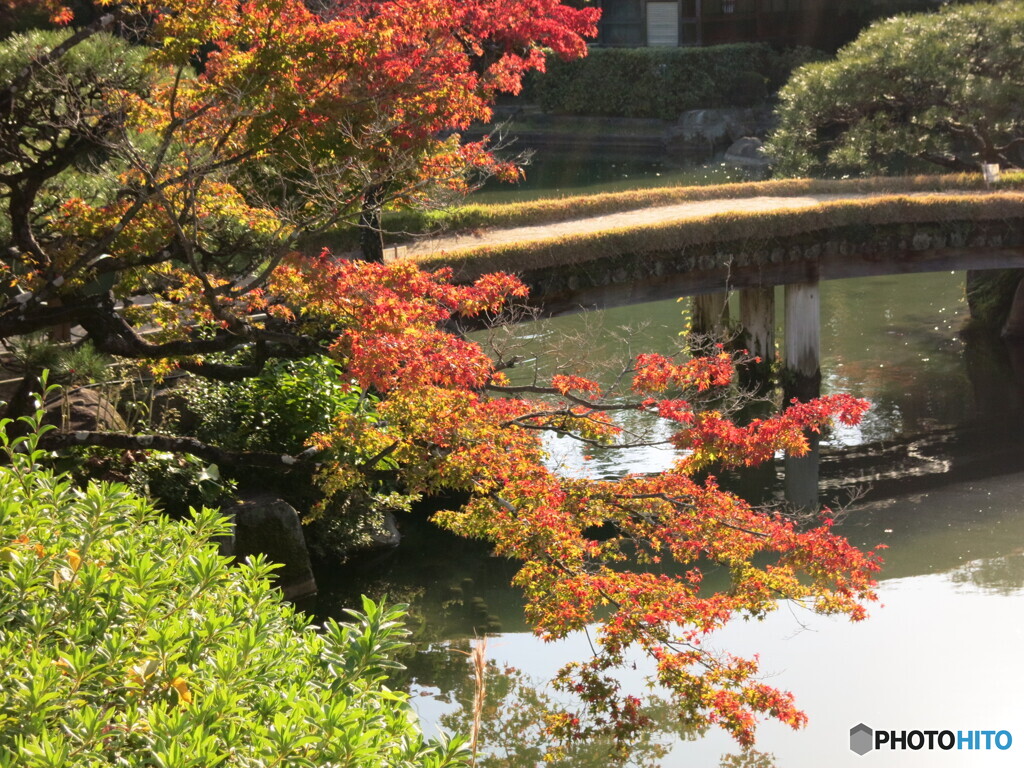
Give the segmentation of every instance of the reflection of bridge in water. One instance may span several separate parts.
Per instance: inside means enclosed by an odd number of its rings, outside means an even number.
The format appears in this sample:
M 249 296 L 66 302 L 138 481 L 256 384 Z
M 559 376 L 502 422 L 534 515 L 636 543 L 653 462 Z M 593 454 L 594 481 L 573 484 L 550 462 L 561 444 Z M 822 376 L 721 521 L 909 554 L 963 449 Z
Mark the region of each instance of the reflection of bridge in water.
M 933 492 L 952 485 L 1024 472 L 1024 434 L 1020 433 L 1018 422 L 1004 421 L 1001 425 L 988 420 L 983 424 L 959 428 L 946 428 L 925 434 L 897 438 L 838 449 L 822 449 L 816 444 L 808 456 L 796 459 L 786 458 L 779 468 L 779 477 L 787 500 L 801 507 L 814 508 L 820 504 L 841 505 L 862 493 L 872 502 L 914 494 Z
M 742 334 L 744 346 L 764 360 L 774 359 L 777 292 L 784 306 L 782 367 L 793 392 L 805 396 L 816 394 L 820 378 L 820 280 L 943 271 L 985 270 L 1024 267 L 1024 195 L 997 193 L 947 198 L 937 205 L 935 197 L 881 198 L 865 201 L 863 217 L 851 216 L 849 201 L 826 202 L 815 207 L 813 212 L 788 210 L 752 214 L 718 213 L 728 219 L 719 227 L 707 227 L 707 218 L 675 222 L 648 237 L 633 230 L 591 231 L 578 237 L 502 244 L 486 251 L 487 236 L 473 243 L 478 253 L 469 258 L 460 257 L 457 247 L 437 261 L 452 261 L 458 275 L 468 277 L 496 269 L 515 270 L 531 288 L 531 302 L 549 315 L 671 298 L 693 297 L 692 330 L 713 333 L 727 327 Z M 815 456 L 805 460 L 787 460 L 787 497 L 802 506 L 817 503 L 820 464 Z M 924 460 L 916 474 L 937 479 L 945 471 Z M 729 294 L 739 293 L 739 318 L 729 318 Z M 692 236 L 690 229 L 705 230 L 709 237 Z M 882 477 L 864 480 L 884 482 Z

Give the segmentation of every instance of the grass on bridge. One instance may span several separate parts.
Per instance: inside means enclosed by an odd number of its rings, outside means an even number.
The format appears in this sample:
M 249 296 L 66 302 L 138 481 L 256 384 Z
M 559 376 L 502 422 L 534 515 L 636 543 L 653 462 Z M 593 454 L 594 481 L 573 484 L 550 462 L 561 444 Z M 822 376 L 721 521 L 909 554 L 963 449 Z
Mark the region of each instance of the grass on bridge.
M 420 258 L 419 263 L 427 268 L 450 266 L 455 268 L 458 279 L 469 279 L 488 272 L 499 270 L 518 272 L 575 265 L 625 255 L 636 257 L 676 251 L 688 246 L 716 243 L 743 243 L 746 250 L 763 250 L 779 239 L 851 228 L 862 228 L 867 239 L 878 226 L 896 224 L 937 224 L 967 220 L 986 221 L 1024 218 L 1024 191 L 1003 191 L 980 194 L 961 191 L 930 194 L 881 194 L 849 200 L 832 200 L 809 208 L 768 211 L 727 211 L 693 219 L 678 220 L 555 237 L 548 239 L 488 246 L 481 245 Z
M 385 214 L 384 227 L 391 243 L 408 241 L 423 233 L 451 233 L 547 224 L 686 202 L 737 199 L 765 196 L 850 195 L 876 195 L 891 199 L 901 194 L 1009 191 L 1024 189 L 1024 171 L 1003 172 L 1000 181 L 993 185 L 986 184 L 980 174 L 925 175 L 901 177 L 879 177 L 831 180 L 823 179 L 791 179 L 703 186 L 663 187 L 586 195 L 569 196 L 495 205 L 470 204 L 438 210 L 418 211 L 393 211 Z M 305 244 L 310 251 L 325 247 L 339 253 L 358 248 L 358 234 L 354 227 L 329 232 Z

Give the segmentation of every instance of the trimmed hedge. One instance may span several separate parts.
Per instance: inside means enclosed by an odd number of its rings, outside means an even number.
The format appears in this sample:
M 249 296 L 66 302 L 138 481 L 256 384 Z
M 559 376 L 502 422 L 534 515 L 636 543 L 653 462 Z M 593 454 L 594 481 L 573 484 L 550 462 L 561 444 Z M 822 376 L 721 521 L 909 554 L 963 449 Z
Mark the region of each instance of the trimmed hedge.
M 0 447 L 10 464 L 0 467 L 0 754 L 1 768 L 98 768 L 102 766 L 184 768 L 270 766 L 380 768 L 453 768 L 466 765 L 462 741 L 425 742 L 403 694 L 388 690 L 384 683 L 394 650 L 402 645 L 401 608 L 384 608 L 366 600 L 350 625 L 327 622 L 320 632 L 283 600 L 269 580 L 274 566 L 260 559 L 234 568 L 210 540 L 226 531 L 222 515 L 206 509 L 182 524 L 158 515 L 150 504 L 119 485 L 92 485 L 80 492 L 65 477 L 39 467 L 34 435 L 9 442 L 5 429 L 10 421 L 0 421 Z
M 534 75 L 528 84 L 527 97 L 534 100 L 547 112 L 558 114 L 643 118 L 676 119 L 684 111 L 703 108 L 756 106 L 762 104 L 784 84 L 797 66 L 826 57 L 823 53 L 807 48 L 778 50 L 763 42 L 689 48 L 592 48 L 585 58 L 569 62 L 550 56 L 545 73 Z

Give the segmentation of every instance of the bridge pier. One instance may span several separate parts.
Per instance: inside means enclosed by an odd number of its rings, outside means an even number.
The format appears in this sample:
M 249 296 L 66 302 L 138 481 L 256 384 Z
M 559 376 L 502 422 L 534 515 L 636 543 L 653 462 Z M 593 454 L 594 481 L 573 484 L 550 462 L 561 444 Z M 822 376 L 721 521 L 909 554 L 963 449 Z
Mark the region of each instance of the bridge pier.
M 745 369 L 745 378 L 749 383 L 764 387 L 769 384 L 772 364 L 775 358 L 775 291 L 774 286 L 741 289 L 739 296 L 739 304 L 741 344 L 753 356 L 760 357 L 761 363 L 753 363 Z
M 1010 309 L 1007 318 L 1001 331 L 1001 337 L 1016 340 L 1024 339 L 1024 280 L 1020 280 L 1014 292 Z
M 728 335 L 731 317 L 729 302 L 729 293 L 726 291 L 694 295 L 691 300 L 691 319 L 688 344 L 694 355 L 711 354 L 715 352 L 714 345 L 725 341 Z
M 784 392 L 786 401 L 794 397 L 805 400 L 817 397 L 820 393 L 821 374 L 820 367 L 820 293 L 818 281 L 811 282 L 787 284 L 785 288 Z
M 785 288 L 785 340 L 783 385 L 784 403 L 794 398 L 805 401 L 820 395 L 821 376 L 820 367 L 820 293 L 818 281 L 788 284 Z M 819 505 L 818 493 L 820 460 L 818 435 L 811 433 L 809 437 L 811 450 L 807 455 L 799 457 L 787 454 L 784 461 L 785 473 L 785 496 L 788 502 L 798 509 L 817 509 Z
M 691 333 L 718 341 L 724 336 L 724 332 L 728 327 L 730 320 L 729 295 L 727 291 L 692 296 Z

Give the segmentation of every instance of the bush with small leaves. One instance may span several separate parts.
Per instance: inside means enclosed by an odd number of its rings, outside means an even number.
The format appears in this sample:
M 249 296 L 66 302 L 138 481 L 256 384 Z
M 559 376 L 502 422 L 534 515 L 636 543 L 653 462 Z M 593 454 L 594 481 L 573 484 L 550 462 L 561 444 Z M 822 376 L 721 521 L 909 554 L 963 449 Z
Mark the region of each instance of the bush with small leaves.
M 258 376 L 233 383 L 195 378 L 182 390 L 188 407 L 198 418 L 195 434 L 198 438 L 230 449 L 247 450 L 262 449 L 298 452 L 313 433 L 329 430 L 336 415 L 372 405 L 372 401 L 355 388 L 344 384 L 337 365 L 325 356 L 297 360 L 270 360 Z
M 38 416 L 28 437 L 9 438 L 9 421 L 0 421 L 0 447 L 9 460 L 0 470 L 0 663 L 5 679 L 0 689 L 0 767 L 36 768 L 270 766 L 417 766 L 439 768 L 464 765 L 462 740 L 426 741 L 416 726 L 405 696 L 383 685 L 392 654 L 402 645 L 401 606 L 386 608 L 366 600 L 348 625 L 328 621 L 320 631 L 283 601 L 270 580 L 274 566 L 260 558 L 235 568 L 210 541 L 227 530 L 223 516 L 212 510 L 195 511 L 188 522 L 174 522 L 157 514 L 148 502 L 118 485 L 93 485 L 78 491 L 66 477 L 40 467 Z
M 986 2 L 961 5 L 944 4 L 934 12 L 899 16 L 876 22 L 837 54 L 834 60 L 810 64 L 797 69 L 779 93 L 778 126 L 764 148 L 777 162 L 777 175 L 830 177 L 946 170 L 979 172 L 984 162 L 1010 167 L 1024 167 L 1024 110 L 1024 48 L 1021 44 L 1024 8 L 1020 2 Z
M 187 516 L 190 507 L 217 506 L 233 503 L 236 484 L 233 480 L 222 478 L 218 467 L 194 456 L 160 451 L 150 451 L 142 458 L 130 464 L 126 484 L 132 489 L 154 501 L 161 509 L 174 517 Z

